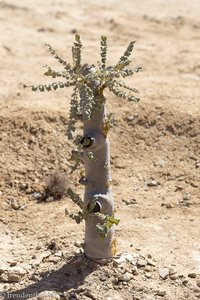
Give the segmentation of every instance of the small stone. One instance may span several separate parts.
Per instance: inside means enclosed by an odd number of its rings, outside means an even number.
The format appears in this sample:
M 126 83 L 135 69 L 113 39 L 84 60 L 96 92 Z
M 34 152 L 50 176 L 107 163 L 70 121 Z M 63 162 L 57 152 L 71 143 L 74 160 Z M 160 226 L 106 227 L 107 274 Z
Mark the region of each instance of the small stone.
M 171 268 L 169 270 L 169 274 L 170 276 L 176 274 L 177 272 L 175 269 Z
M 196 280 L 196 284 L 199 288 L 200 286 L 200 279 Z
M 122 254 L 115 258 L 114 258 L 113 262 L 114 260 L 114 266 L 119 266 L 125 264 L 126 262 L 130 262 L 134 265 L 136 264 L 136 260 L 133 256 L 132 254 L 128 253 L 124 253 Z
M 10 267 L 12 267 L 17 265 L 17 261 L 14 261 L 10 262 Z
M 170 275 L 170 279 L 172 280 L 176 280 L 178 278 L 176 274 L 172 275 Z
M 147 182 L 147 186 L 150 187 L 154 187 L 158 186 L 158 182 L 155 180 L 150 180 Z
M 20 205 L 19 204 L 15 199 L 11 199 L 10 202 L 11 207 L 15 210 L 19 210 L 20 209 Z
M 132 274 L 134 275 L 138 275 L 139 273 L 137 267 L 138 266 L 133 266 L 132 269 Z
M 52 263 L 57 264 L 60 259 L 60 257 L 56 256 L 51 257 L 49 258 L 49 262 L 54 262 Z
M 183 278 L 182 280 L 182 284 L 185 285 L 188 283 L 189 279 L 187 278 Z
M 166 204 L 166 208 L 169 209 L 173 208 L 174 207 L 171 203 L 167 203 L 169 204 Z
M 131 273 L 127 272 L 126 273 L 122 275 L 117 279 L 120 281 L 128 282 L 129 281 L 132 279 L 133 279 L 133 275 Z
M 163 297 L 167 294 L 166 291 L 162 290 L 158 290 L 157 293 L 157 295 Z
M 146 272 L 150 272 L 151 270 L 151 266 L 150 265 L 146 265 L 144 269 Z
M 189 193 L 185 193 L 183 196 L 183 200 L 185 201 L 189 201 L 191 199 L 191 195 Z
M 53 202 L 55 200 L 53 196 L 49 196 L 48 199 L 47 197 L 45 201 L 48 202 Z
M 54 255 L 58 257 L 62 257 L 63 256 L 63 252 L 64 251 L 61 250 L 57 251 Z
M 145 267 L 147 265 L 147 261 L 144 259 L 139 259 L 137 262 L 137 266 L 140 267 Z
M 149 258 L 147 260 L 147 264 L 151 266 L 154 266 L 155 268 L 156 264 L 156 263 L 153 259 Z
M 41 280 L 41 276 L 39 274 L 35 273 L 34 273 L 28 277 L 30 278 L 29 279 L 34 281 L 35 282 L 39 282 L 37 281 Z
M 74 245 L 79 248 L 82 247 L 82 242 L 78 241 L 76 241 L 75 240 Z
M 37 192 L 33 192 L 32 195 L 32 197 L 38 200 L 39 198 L 40 200 L 42 196 L 41 193 Z
M 197 274 L 193 272 L 191 273 L 189 273 L 188 276 L 190 278 L 196 278 Z
M 51 291 L 44 291 L 42 292 L 37 295 L 37 299 L 40 300 L 59 300 L 60 298 L 59 294 L 55 293 L 57 292 Z
M 169 274 L 169 269 L 167 268 L 159 268 L 158 271 L 159 275 L 163 280 L 167 279 L 167 278 Z
M 2 272 L 0 273 L 2 273 L 0 277 L 0 281 L 7 282 L 20 282 L 22 278 L 26 273 L 26 270 L 23 268 L 19 266 L 16 266 L 12 267 L 8 267 Z
M 149 279 L 153 277 L 152 276 L 151 273 L 145 273 L 145 277 Z
M 134 120 L 134 116 L 132 115 L 128 116 L 127 115 L 126 119 L 129 123 L 130 122 Z

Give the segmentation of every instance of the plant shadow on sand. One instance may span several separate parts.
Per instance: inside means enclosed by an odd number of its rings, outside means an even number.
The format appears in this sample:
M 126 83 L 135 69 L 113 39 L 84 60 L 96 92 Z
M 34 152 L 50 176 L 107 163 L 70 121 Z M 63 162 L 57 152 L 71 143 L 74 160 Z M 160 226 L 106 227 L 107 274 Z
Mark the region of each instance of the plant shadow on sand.
M 0 290 L 0 299 L 16 299 L 21 300 L 37 297 L 38 294 L 44 291 L 49 291 L 62 292 L 60 293 L 66 292 L 71 289 L 78 289 L 81 284 L 83 284 L 86 277 L 98 268 L 98 264 L 89 260 L 82 254 L 77 254 L 72 257 L 59 269 L 44 273 L 42 279 L 24 288 L 13 291 L 9 291 L 5 292 Z

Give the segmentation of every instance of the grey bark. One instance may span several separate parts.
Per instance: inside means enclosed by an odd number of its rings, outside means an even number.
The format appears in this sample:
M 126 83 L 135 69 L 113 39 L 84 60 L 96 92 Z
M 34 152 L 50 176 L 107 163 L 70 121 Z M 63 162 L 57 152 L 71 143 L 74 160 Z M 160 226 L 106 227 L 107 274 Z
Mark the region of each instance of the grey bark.
M 112 191 L 109 185 L 111 181 L 110 160 L 110 152 L 109 141 L 103 130 L 103 125 L 106 115 L 105 101 L 102 94 L 100 97 L 96 91 L 98 83 L 94 81 L 93 89 L 95 97 L 96 95 L 95 102 L 102 101 L 102 105 L 100 110 L 95 110 L 92 119 L 84 122 L 84 129 L 83 134 L 86 139 L 88 137 L 93 141 L 89 147 L 83 147 L 84 151 L 83 160 L 85 167 L 85 181 L 84 183 L 85 187 L 84 204 L 86 208 L 96 200 L 100 209 L 100 213 L 111 216 L 114 215 L 114 204 Z M 114 232 L 113 225 L 108 235 L 104 238 L 100 237 L 100 233 L 96 227 L 97 223 L 101 223 L 101 219 L 93 214 L 88 214 L 85 220 L 85 236 L 84 251 L 86 256 L 91 259 L 98 260 L 106 260 L 111 258 L 114 254 L 113 250 L 114 236 Z M 87 155 L 87 151 L 92 152 L 95 160 L 90 159 Z

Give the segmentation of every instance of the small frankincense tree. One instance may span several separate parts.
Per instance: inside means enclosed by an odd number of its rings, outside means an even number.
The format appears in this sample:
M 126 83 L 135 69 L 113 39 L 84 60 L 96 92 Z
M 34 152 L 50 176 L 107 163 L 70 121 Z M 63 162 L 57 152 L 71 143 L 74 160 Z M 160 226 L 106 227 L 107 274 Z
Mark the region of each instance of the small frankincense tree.
M 128 67 L 130 63 L 129 58 L 132 52 L 135 42 L 130 42 L 126 50 L 117 63 L 113 66 L 107 66 L 106 62 L 107 54 L 107 37 L 101 36 L 100 55 L 100 60 L 96 67 L 93 65 L 83 64 L 81 60 L 81 51 L 82 45 L 79 34 L 76 34 L 72 51 L 73 65 L 68 63 L 48 44 L 46 44 L 50 52 L 63 67 L 63 71 L 56 71 L 47 65 L 44 75 L 56 78 L 62 78 L 63 80 L 47 85 L 29 86 L 25 85 L 25 87 L 31 87 L 33 91 L 49 91 L 67 87 L 73 86 L 73 92 L 71 98 L 70 109 L 67 133 L 68 139 L 73 141 L 75 148 L 72 152 L 72 159 L 76 162 L 72 167 L 72 172 L 78 168 L 83 162 L 85 169 L 81 174 L 79 182 L 85 186 L 84 202 L 72 189 L 68 188 L 68 194 L 74 202 L 79 206 L 80 210 L 78 214 L 69 213 L 66 209 L 66 213 L 78 223 L 85 218 L 85 232 L 84 251 L 86 256 L 97 261 L 109 260 L 115 255 L 116 249 L 116 244 L 114 236 L 114 225 L 118 224 L 119 220 L 115 218 L 114 214 L 115 210 L 111 186 L 110 153 L 109 147 L 108 132 L 111 127 L 114 126 L 114 120 L 111 114 L 106 114 L 106 101 L 103 91 L 107 88 L 117 96 L 125 100 L 138 102 L 139 98 L 134 95 L 139 93 L 137 89 L 130 87 L 118 78 L 122 77 L 124 78 L 141 71 L 141 66 L 133 69 Z M 83 121 L 83 136 L 75 134 L 77 120 Z

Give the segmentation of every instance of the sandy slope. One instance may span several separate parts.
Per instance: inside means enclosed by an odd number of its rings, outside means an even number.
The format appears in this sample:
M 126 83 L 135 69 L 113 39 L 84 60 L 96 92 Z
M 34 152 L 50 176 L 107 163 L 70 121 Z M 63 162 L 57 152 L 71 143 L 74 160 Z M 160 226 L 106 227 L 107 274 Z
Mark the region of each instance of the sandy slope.
M 75 31 L 81 34 L 84 45 L 83 59 L 92 64 L 98 60 L 99 38 L 101 34 L 107 35 L 109 44 L 109 64 L 115 63 L 130 40 L 136 40 L 132 66 L 143 65 L 144 72 L 128 80 L 129 84 L 138 88 L 141 92 L 141 102 L 136 105 L 123 102 L 108 93 L 108 110 L 115 113 L 118 123 L 115 131 L 110 134 L 112 151 L 113 189 L 121 223 L 117 229 L 118 247 L 119 251 L 138 253 L 145 256 L 151 255 L 157 262 L 150 278 L 144 280 L 145 271 L 136 279 L 118 289 L 114 283 L 99 281 L 100 293 L 96 293 L 97 289 L 94 281 L 100 278 L 101 273 L 91 271 L 83 285 L 85 289 L 90 288 L 96 299 L 108 299 L 108 290 L 111 294 L 109 299 L 115 299 L 115 293 L 121 299 L 161 299 L 155 292 L 160 286 L 168 293 L 163 299 L 200 299 L 200 289 L 196 284 L 200 271 L 200 239 L 199 235 L 200 191 L 199 187 L 200 153 L 200 94 L 199 90 L 200 74 L 200 21 L 199 17 L 200 1 L 158 1 L 132 0 L 118 1 L 65 1 L 29 0 L 23 1 L 0 1 L 0 149 L 1 153 L 0 160 L 0 263 L 8 264 L 14 261 L 27 268 L 28 277 L 18 283 L 13 284 L 0 282 L 0 291 L 20 290 L 31 285 L 30 274 L 36 272 L 40 275 L 47 270 L 62 270 L 52 277 L 59 292 L 59 280 L 63 280 L 62 261 L 55 265 L 47 259 L 36 267 L 30 268 L 33 255 L 39 257 L 47 249 L 47 245 L 52 239 L 56 239 L 57 247 L 65 252 L 65 259 L 76 250 L 74 241 L 83 239 L 83 224 L 78 226 L 64 216 L 64 208 L 73 206 L 66 197 L 59 202 L 37 204 L 32 195 L 32 191 L 41 192 L 44 184 L 45 178 L 57 168 L 69 175 L 70 162 L 68 160 L 71 146 L 65 137 L 71 90 L 40 94 L 31 92 L 22 88 L 22 83 L 34 83 L 49 82 L 43 75 L 42 65 L 46 64 L 59 68 L 44 46 L 47 41 L 62 54 L 67 60 L 71 60 L 71 48 Z M 157 273 L 158 266 L 174 267 L 180 276 L 175 280 L 161 281 Z M 12 210 L 9 200 L 15 198 L 25 210 Z M 187 276 L 191 272 L 197 273 L 197 278 L 191 279 L 183 286 L 181 275 Z M 77 281 L 73 276 L 72 283 L 77 299 L 87 299 L 90 297 L 76 293 Z M 68 178 L 82 194 L 83 192 L 77 184 L 78 173 Z M 112 280 L 112 267 L 98 272 L 107 272 Z M 69 288 L 65 287 L 68 294 L 62 299 L 72 299 Z M 156 186 L 148 187 L 150 180 L 156 181 Z M 69 263 L 68 272 L 75 271 Z M 52 285 L 44 287 L 54 289 Z M 140 285 L 146 288 L 139 289 Z

